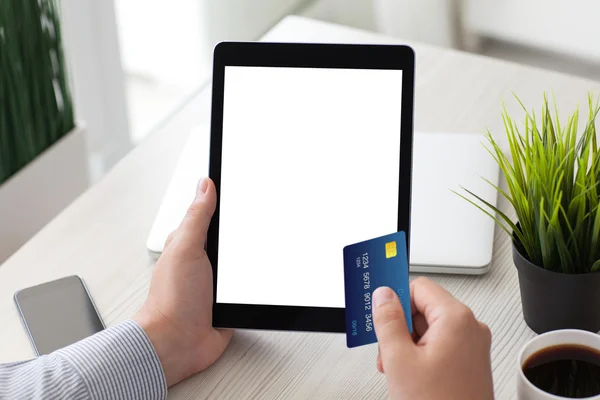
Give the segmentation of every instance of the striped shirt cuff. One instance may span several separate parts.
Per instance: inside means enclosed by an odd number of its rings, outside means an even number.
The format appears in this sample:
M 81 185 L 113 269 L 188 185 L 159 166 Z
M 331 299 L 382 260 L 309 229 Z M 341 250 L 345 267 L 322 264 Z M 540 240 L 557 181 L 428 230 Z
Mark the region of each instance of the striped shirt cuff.
M 167 391 L 166 380 L 157 354 L 145 331 L 134 321 L 129 320 L 107 329 L 75 344 L 57 351 L 55 354 L 69 362 L 75 371 L 80 375 L 93 399 L 165 399 Z

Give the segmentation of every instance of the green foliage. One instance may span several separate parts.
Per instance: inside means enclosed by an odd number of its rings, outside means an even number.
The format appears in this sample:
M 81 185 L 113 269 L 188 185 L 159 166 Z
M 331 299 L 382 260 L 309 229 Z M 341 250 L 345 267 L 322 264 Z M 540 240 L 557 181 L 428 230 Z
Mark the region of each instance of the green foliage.
M 589 116 L 582 134 L 578 139 L 579 110 L 574 111 L 565 124 L 560 124 L 556 103 L 552 114 L 545 95 L 540 120 L 534 113 L 530 113 L 517 98 L 526 114 L 522 134 L 517 125 L 504 108 L 503 118 L 512 160 L 502 152 L 499 145 L 488 130 L 486 135 L 490 145 L 488 151 L 499 165 L 507 181 L 509 194 L 496 186 L 497 191 L 509 201 L 514 208 L 518 219 L 518 224 L 513 223 L 505 214 L 470 191 L 464 189 L 478 201 L 460 195 L 493 218 L 514 240 L 522 254 L 536 265 L 555 272 L 574 274 L 600 271 L 600 156 L 595 125 L 595 120 L 600 108 L 589 95 Z
M 59 8 L 56 0 L 0 0 L 0 184 L 71 130 L 74 126 L 73 106 L 69 89 L 61 40 L 61 33 L 58 12 Z

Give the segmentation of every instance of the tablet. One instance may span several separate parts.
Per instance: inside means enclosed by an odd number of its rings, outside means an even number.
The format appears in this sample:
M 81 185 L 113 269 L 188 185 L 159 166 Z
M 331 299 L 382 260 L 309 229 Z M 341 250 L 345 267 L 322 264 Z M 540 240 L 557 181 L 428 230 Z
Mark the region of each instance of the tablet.
M 414 53 L 410 47 L 386 45 L 351 45 L 224 42 L 215 47 L 214 58 L 209 174 L 216 186 L 218 201 L 207 237 L 207 252 L 213 267 L 214 287 L 213 323 L 214 327 L 335 332 L 345 332 L 344 309 L 343 248 L 347 245 L 398 231 L 409 233 L 410 214 L 414 73 Z

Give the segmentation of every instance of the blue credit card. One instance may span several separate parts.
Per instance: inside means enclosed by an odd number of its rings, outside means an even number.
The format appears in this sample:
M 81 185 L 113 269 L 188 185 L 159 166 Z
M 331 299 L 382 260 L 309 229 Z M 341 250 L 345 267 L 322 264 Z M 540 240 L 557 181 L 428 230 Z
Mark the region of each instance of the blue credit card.
M 347 246 L 343 248 L 344 263 L 345 295 L 345 307 L 347 342 L 349 348 L 377 342 L 373 322 L 372 294 L 376 288 L 383 286 L 391 287 L 397 294 L 402 304 L 408 328 L 412 334 L 412 320 L 411 311 L 406 237 L 405 232 L 399 232 Z

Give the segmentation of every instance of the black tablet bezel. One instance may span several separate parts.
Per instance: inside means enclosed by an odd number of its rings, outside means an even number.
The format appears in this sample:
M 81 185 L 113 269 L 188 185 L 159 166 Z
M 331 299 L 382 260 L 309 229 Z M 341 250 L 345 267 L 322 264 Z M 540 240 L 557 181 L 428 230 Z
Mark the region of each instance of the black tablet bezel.
M 209 177 L 214 181 L 217 192 L 217 203 L 215 212 L 208 231 L 207 252 L 213 268 L 213 327 L 330 332 L 345 332 L 345 321 L 344 308 L 285 306 L 217 303 L 218 253 L 223 114 L 225 66 L 291 67 L 367 69 L 402 69 L 402 91 L 398 221 L 398 231 L 405 231 L 409 242 L 410 222 L 414 86 L 414 71 L 415 59 L 413 50 L 409 46 L 391 45 L 318 44 L 246 42 L 224 42 L 217 45 L 214 52 Z

